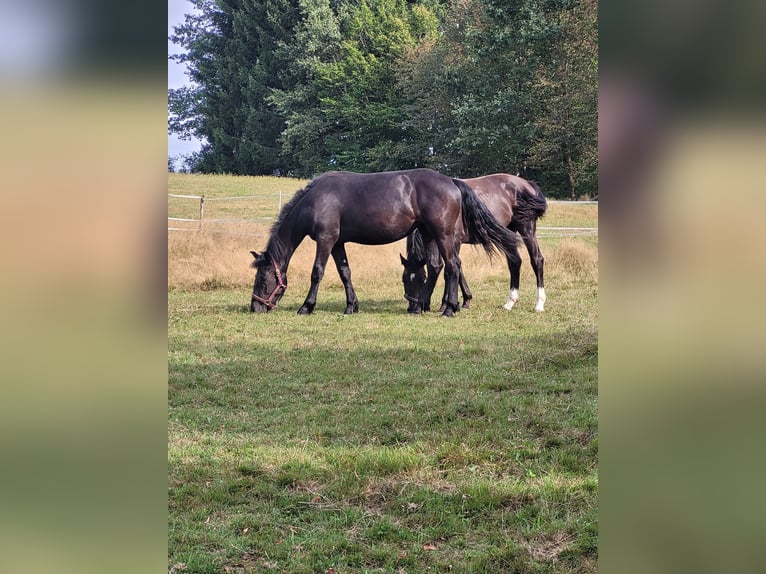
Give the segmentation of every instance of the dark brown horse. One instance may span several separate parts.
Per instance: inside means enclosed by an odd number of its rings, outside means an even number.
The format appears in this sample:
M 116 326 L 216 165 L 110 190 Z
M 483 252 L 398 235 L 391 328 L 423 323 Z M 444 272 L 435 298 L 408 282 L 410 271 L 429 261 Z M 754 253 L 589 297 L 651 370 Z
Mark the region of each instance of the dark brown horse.
M 346 292 L 346 314 L 358 311 L 359 304 L 351 282 L 351 275 L 344 244 L 350 242 L 371 245 L 385 244 L 397 241 L 417 229 L 420 233 L 426 249 L 432 249 L 445 261 L 445 316 L 452 316 L 459 308 L 457 287 L 460 270 L 459 248 L 460 240 L 456 233 L 467 233 L 491 255 L 497 247 L 507 257 L 517 256 L 516 236 L 497 222 L 468 185 L 427 168 L 402 171 L 362 174 L 347 172 L 329 172 L 314 179 L 284 206 L 272 228 L 264 253 L 251 252 L 255 259 L 253 266 L 257 269 L 251 301 L 251 312 L 265 312 L 274 308 L 286 290 L 288 265 L 295 250 L 307 235 L 316 242 L 316 254 L 311 275 L 311 287 L 298 314 L 311 314 L 316 304 L 318 286 L 323 276 L 328 258 L 332 255 Z
M 506 174 L 494 174 L 477 178 L 462 180 L 473 189 L 498 222 L 512 231 L 520 234 L 527 248 L 537 282 L 537 292 L 536 311 L 543 311 L 546 299 L 543 274 L 544 262 L 536 236 L 536 222 L 547 211 L 547 202 L 542 192 L 536 184 L 517 176 Z M 442 267 L 441 259 L 436 251 L 424 245 L 418 233 L 414 231 L 407 239 L 408 258 L 401 258 L 404 267 L 403 280 L 405 288 L 405 298 L 409 301 L 408 312 L 415 313 L 430 309 L 430 301 L 435 284 Z M 510 289 L 508 299 L 504 307 L 510 311 L 519 298 L 520 260 L 517 252 L 513 258 L 506 255 L 510 274 Z M 469 308 L 472 295 L 461 271 L 459 281 L 463 296 L 463 308 Z M 461 242 L 470 244 L 475 241 L 464 233 Z M 428 269 L 427 277 L 423 270 L 424 263 Z

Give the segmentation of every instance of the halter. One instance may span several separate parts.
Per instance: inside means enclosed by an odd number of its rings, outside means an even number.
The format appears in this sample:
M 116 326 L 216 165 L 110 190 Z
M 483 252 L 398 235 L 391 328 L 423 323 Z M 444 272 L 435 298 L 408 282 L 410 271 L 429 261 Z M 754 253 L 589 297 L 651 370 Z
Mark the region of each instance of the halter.
M 266 306 L 268 310 L 274 309 L 277 305 L 273 301 L 280 287 L 286 289 L 286 284 L 283 280 L 281 272 L 273 258 L 271 257 L 277 280 L 277 284 L 272 291 L 267 300 L 253 293 L 252 296 L 252 300 L 260 303 Z
M 411 296 L 405 293 L 404 296 L 405 299 L 413 303 L 420 304 L 422 305 L 422 300 Z

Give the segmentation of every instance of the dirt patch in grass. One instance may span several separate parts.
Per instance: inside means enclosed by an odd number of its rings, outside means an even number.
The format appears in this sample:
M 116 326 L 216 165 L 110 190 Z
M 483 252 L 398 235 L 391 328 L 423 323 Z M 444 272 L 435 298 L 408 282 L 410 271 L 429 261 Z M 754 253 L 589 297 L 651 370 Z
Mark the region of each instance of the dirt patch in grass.
M 254 572 L 272 569 L 277 567 L 277 564 L 245 551 L 241 556 L 226 563 L 223 567 L 223 571 L 228 574 L 249 574 Z

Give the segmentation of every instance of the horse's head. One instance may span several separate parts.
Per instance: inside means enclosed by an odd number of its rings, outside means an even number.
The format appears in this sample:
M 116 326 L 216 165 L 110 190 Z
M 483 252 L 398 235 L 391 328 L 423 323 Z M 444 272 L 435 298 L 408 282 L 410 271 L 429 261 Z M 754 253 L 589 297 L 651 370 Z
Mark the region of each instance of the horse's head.
M 425 264 L 427 260 L 411 258 L 409 260 L 400 254 L 400 259 L 404 269 L 402 277 L 405 292 L 404 296 L 408 303 L 407 313 L 418 314 L 423 311 L 423 306 L 422 293 L 426 280 Z
M 255 277 L 253 290 L 250 308 L 251 312 L 263 313 L 275 308 L 285 291 L 287 286 L 287 278 L 283 275 L 274 259 L 266 252 L 259 254 L 254 251 L 250 251 L 254 258 L 253 267 L 257 269 Z

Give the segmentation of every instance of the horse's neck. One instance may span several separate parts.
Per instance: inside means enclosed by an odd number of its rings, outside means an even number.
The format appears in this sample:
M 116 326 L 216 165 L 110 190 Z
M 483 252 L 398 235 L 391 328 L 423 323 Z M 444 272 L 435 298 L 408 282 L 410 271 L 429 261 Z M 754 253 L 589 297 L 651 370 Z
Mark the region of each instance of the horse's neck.
M 292 226 L 283 224 L 275 232 L 274 243 L 279 242 L 279 255 L 277 263 L 281 268 L 283 272 L 286 272 L 292 257 L 295 251 L 307 234 L 297 230 Z

